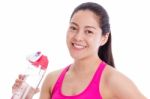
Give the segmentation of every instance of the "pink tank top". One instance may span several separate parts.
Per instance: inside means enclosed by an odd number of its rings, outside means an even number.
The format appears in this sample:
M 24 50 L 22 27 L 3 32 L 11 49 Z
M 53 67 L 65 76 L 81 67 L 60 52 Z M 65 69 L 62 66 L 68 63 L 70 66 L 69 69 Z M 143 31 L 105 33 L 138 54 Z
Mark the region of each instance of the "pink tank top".
M 63 94 L 61 91 L 62 83 L 66 73 L 68 71 L 69 67 L 69 66 L 64 69 L 56 82 L 52 91 L 52 99 L 102 99 L 101 92 L 100 94 L 99 87 L 100 81 L 102 73 L 106 65 L 106 63 L 105 62 L 101 62 L 99 65 L 99 66 L 94 75 L 91 81 L 87 87 L 80 93 L 76 95 L 72 96 L 68 96 Z

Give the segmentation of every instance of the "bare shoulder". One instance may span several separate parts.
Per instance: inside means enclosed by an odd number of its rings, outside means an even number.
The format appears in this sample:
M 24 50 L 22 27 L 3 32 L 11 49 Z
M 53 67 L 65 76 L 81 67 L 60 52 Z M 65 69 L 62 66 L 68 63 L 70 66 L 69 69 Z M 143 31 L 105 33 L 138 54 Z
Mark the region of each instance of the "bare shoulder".
M 57 80 L 63 69 L 58 69 L 60 70 L 56 70 L 52 72 L 48 73 L 45 79 L 45 83 L 46 81 L 49 87 L 50 92 L 51 92 L 54 86 L 54 85 Z
M 110 89 L 112 93 L 113 91 L 113 94 L 116 98 L 121 99 L 146 99 L 138 89 L 136 85 L 134 84 L 132 80 L 131 80 L 123 74 L 115 69 L 108 65 L 107 68 L 107 86 L 109 86 L 109 91 Z
M 57 80 L 60 74 L 63 69 L 59 69 L 59 70 L 54 71 L 47 74 L 42 85 L 40 96 L 40 99 L 51 99 L 51 93 L 55 83 Z

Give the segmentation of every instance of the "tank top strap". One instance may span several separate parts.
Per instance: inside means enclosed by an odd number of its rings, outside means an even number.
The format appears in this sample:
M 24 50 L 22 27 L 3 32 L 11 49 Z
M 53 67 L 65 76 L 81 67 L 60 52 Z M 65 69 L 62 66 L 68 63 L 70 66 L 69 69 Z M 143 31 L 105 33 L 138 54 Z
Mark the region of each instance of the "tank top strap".
M 92 81 L 98 83 L 98 86 L 101 79 L 102 74 L 106 65 L 106 64 L 103 60 L 99 65 L 99 66 L 93 78 L 94 81 Z
M 52 90 L 52 94 L 58 89 L 59 89 L 64 78 L 66 73 L 68 70 L 70 66 L 70 65 L 66 67 L 65 67 L 60 74 L 55 84 L 54 83 L 54 88 Z
M 63 80 L 67 71 L 69 70 L 70 65 L 66 67 L 65 67 L 61 74 L 60 75 L 57 81 L 59 83 L 61 83 Z

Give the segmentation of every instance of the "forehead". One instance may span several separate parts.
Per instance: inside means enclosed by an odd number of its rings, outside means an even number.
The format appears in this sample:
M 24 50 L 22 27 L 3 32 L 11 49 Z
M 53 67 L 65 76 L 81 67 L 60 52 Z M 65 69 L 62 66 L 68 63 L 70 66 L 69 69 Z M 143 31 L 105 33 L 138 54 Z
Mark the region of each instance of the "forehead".
M 98 26 L 100 26 L 99 22 L 99 18 L 96 14 L 89 10 L 80 10 L 75 13 L 74 14 L 71 19 L 70 21 L 72 22 L 76 22 L 80 24 L 91 25 L 100 27 Z

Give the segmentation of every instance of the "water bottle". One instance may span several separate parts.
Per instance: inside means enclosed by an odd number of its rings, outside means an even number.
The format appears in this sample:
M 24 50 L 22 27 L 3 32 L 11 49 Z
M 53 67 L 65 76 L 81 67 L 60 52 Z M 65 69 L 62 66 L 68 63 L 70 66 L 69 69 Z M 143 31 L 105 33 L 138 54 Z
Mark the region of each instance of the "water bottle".
M 45 56 L 40 52 L 37 52 L 27 57 L 27 59 L 29 64 L 26 69 L 25 72 L 25 78 L 21 85 L 13 94 L 11 98 L 12 99 L 28 99 L 32 98 L 30 96 L 30 93 L 31 95 L 33 90 L 31 89 L 35 89 L 38 88 L 39 85 L 45 73 L 48 66 L 48 58 Z

